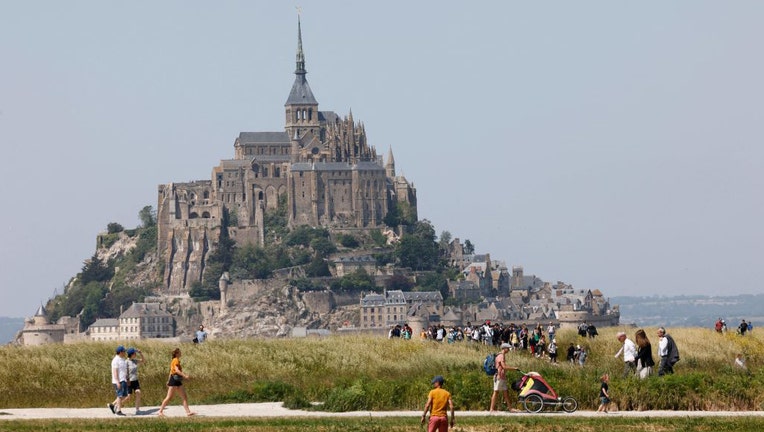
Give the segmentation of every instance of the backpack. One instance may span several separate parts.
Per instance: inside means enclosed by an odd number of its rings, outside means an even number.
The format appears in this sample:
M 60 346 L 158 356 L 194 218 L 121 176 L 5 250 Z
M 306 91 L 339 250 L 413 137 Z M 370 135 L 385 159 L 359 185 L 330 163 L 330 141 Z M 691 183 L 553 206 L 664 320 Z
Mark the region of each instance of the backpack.
M 483 364 L 483 368 L 486 374 L 486 375 L 493 376 L 498 372 L 496 366 L 495 362 L 497 354 L 488 354 L 485 359 Z

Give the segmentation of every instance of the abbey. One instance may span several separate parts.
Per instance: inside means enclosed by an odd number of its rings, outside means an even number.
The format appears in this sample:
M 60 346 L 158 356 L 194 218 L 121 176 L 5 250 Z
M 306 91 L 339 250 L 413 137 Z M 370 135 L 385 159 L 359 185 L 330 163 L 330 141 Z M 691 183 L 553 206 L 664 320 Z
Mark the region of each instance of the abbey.
M 164 289 L 169 295 L 187 292 L 193 282 L 202 280 L 206 255 L 212 251 L 219 236 L 224 208 L 233 216 L 229 234 L 237 243 L 263 244 L 265 240 L 263 223 L 265 210 L 278 208 L 279 199 L 286 200 L 289 226 L 305 225 L 344 229 L 360 229 L 380 227 L 386 214 L 400 202 L 404 202 L 416 218 L 416 188 L 402 176 L 396 175 L 392 148 L 388 153 L 386 162 L 369 143 L 363 124 L 354 122 L 352 112 L 343 118 L 331 111 L 321 111 L 306 78 L 305 58 L 302 46 L 301 24 L 298 18 L 298 41 L 294 82 L 285 104 L 285 131 L 271 132 L 241 132 L 234 142 L 234 158 L 222 161 L 212 169 L 211 179 L 159 185 L 157 210 L 159 258 L 164 261 Z

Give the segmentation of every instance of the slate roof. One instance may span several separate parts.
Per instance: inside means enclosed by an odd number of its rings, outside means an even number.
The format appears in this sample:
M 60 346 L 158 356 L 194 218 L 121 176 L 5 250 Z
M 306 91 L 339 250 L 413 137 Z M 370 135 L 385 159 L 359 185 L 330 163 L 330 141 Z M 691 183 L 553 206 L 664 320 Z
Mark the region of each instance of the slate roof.
M 167 311 L 162 309 L 159 303 L 133 303 L 129 308 L 120 315 L 120 318 L 135 318 L 151 316 L 160 317 L 173 316 Z
M 286 132 L 240 132 L 239 138 L 240 144 L 290 144 L 289 138 Z
M 295 80 L 287 100 L 284 106 L 295 104 L 301 105 L 308 104 L 318 105 L 318 104 L 308 84 L 305 74 L 296 74 Z
M 100 319 L 97 319 L 94 323 L 90 325 L 90 328 L 99 327 L 118 327 L 119 325 L 119 320 L 115 318 L 104 318 Z

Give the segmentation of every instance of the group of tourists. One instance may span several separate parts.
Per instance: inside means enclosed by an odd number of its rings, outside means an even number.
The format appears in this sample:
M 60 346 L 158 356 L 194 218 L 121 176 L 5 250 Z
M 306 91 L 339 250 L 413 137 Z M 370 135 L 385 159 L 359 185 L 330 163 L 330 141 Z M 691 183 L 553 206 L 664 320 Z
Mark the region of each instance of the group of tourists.
M 742 319 L 740 324 L 736 328 L 736 333 L 739 335 L 744 335 L 753 331 L 753 326 L 752 322 Z M 720 317 L 714 324 L 714 328 L 717 333 L 727 333 L 728 330 L 727 325 L 725 320 Z
M 652 353 L 652 346 L 646 333 L 642 328 L 635 332 L 635 336 L 636 343 L 627 337 L 626 332 L 620 332 L 615 336 L 622 345 L 618 352 L 614 355 L 616 359 L 622 356 L 624 362 L 623 377 L 627 377 L 631 375 L 636 375 L 643 380 L 652 374 L 652 369 L 655 365 Z M 680 359 L 678 348 L 672 336 L 666 333 L 665 327 L 660 327 L 656 334 L 659 339 L 657 353 L 660 360 L 659 362 L 658 375 L 661 376 L 674 373 L 673 367 Z
M 134 393 L 135 397 L 135 415 L 141 415 L 141 389 L 138 374 L 139 367 L 147 362 L 143 353 L 139 349 L 131 347 L 126 349 L 123 345 L 118 345 L 111 363 L 111 380 L 116 396 L 115 400 L 107 404 L 111 412 L 117 416 L 124 416 L 122 409 Z M 167 393 L 157 413 L 160 416 L 164 416 L 164 411 L 166 406 L 175 395 L 180 396 L 182 404 L 187 416 L 192 416 L 197 413 L 190 411 L 187 395 L 182 381 L 191 377 L 183 371 L 180 360 L 182 354 L 180 348 L 176 348 L 171 353 L 172 359 L 170 364 L 168 380 L 166 384 L 167 388 Z M 207 337 L 204 327 L 200 326 L 193 343 L 203 343 Z

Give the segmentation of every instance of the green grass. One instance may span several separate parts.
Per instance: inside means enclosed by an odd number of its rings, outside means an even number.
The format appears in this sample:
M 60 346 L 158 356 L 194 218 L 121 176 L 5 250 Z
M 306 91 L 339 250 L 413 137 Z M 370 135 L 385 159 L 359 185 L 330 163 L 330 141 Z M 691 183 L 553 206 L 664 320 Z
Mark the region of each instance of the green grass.
M 481 370 L 482 360 L 491 348 L 469 343 L 441 344 L 416 340 L 406 341 L 367 336 L 350 336 L 315 339 L 243 340 L 211 340 L 201 345 L 181 344 L 183 367 L 193 377 L 185 383 L 191 404 L 280 401 L 293 408 L 305 408 L 312 402 L 322 402 L 322 409 L 328 411 L 422 409 L 432 376 L 438 374 L 446 376 L 446 388 L 451 391 L 458 410 L 487 410 L 490 401 L 491 379 Z M 673 376 L 644 380 L 620 378 L 623 362 L 612 357 L 619 347 L 614 329 L 600 329 L 601 336 L 594 340 L 579 339 L 573 331 L 560 331 L 558 337 L 562 358 L 569 342 L 587 344 L 590 352 L 589 360 L 583 368 L 565 363 L 552 365 L 547 361 L 532 358 L 526 353 L 512 353 L 508 361 L 511 365 L 541 373 L 560 394 L 574 396 L 583 410 L 596 409 L 600 374 L 611 373 L 611 397 L 621 410 L 764 410 L 764 377 L 760 366 L 764 356 L 764 333 L 755 332 L 750 336 L 718 335 L 711 330 L 693 328 L 669 330 L 677 342 L 682 357 Z M 109 369 L 115 343 L 79 343 L 28 347 L 5 346 L 0 348 L 0 408 L 57 407 L 98 407 L 113 399 Z M 135 344 L 147 355 L 148 363 L 142 367 L 140 376 L 145 406 L 158 406 L 164 396 L 172 345 L 157 339 Z M 750 376 L 731 366 L 736 352 L 744 352 L 752 372 Z M 655 329 L 646 329 L 649 335 L 654 335 Z
M 368 431 L 391 432 L 422 431 L 417 418 L 399 418 L 320 418 L 222 419 L 126 419 L 98 420 L 54 420 L 0 421 L 0 431 L 29 432 L 64 431 L 110 431 L 117 427 L 132 430 L 151 432 L 184 431 L 234 431 L 283 432 L 311 430 L 317 432 L 340 432 Z M 595 432 L 616 430 L 623 432 L 640 432 L 645 431 L 658 432 L 681 431 L 688 432 L 761 431 L 764 427 L 764 417 L 704 418 L 627 418 L 604 415 L 600 418 L 576 418 L 560 416 L 538 417 L 534 416 L 512 417 L 482 417 L 460 418 L 458 414 L 454 431 L 489 432 L 568 432 L 572 431 Z

